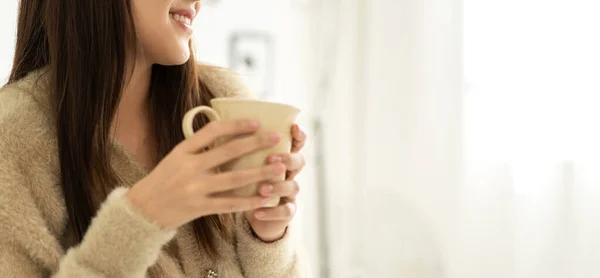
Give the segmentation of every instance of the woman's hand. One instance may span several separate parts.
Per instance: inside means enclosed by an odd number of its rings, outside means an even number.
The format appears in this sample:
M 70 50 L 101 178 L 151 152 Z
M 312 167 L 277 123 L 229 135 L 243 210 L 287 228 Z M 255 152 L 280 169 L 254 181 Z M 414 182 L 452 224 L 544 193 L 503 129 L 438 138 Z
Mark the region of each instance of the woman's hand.
M 272 208 L 262 208 L 244 213 L 257 237 L 266 242 L 271 242 L 282 238 L 285 234 L 288 225 L 295 215 L 296 211 L 296 197 L 300 189 L 298 184 L 294 179 L 297 174 L 304 168 L 305 164 L 304 158 L 299 152 L 304 146 L 307 136 L 296 124 L 292 128 L 293 141 L 291 153 L 271 156 L 268 162 L 269 165 L 275 165 L 283 162 L 288 171 L 286 180 L 281 182 L 265 184 L 260 185 L 259 190 L 260 195 L 266 197 L 278 196 L 282 198 L 278 207 Z
M 257 150 L 273 147 L 280 141 L 280 136 L 276 134 L 255 132 L 259 129 L 257 121 L 240 121 L 219 121 L 210 123 L 200 130 L 193 136 L 181 143 L 157 165 L 151 173 L 139 182 L 128 192 L 127 196 L 131 202 L 142 214 L 162 227 L 174 229 L 202 216 L 239 212 L 253 210 L 264 206 L 270 199 L 263 196 L 243 197 L 226 197 L 219 193 L 243 187 L 249 184 L 272 179 L 286 171 L 285 165 L 280 162 L 253 169 L 242 170 L 217 174 L 214 170 L 217 166 L 234 159 Z M 231 141 L 208 151 L 203 151 L 217 139 L 224 136 L 244 135 L 242 134 L 253 134 L 243 138 Z

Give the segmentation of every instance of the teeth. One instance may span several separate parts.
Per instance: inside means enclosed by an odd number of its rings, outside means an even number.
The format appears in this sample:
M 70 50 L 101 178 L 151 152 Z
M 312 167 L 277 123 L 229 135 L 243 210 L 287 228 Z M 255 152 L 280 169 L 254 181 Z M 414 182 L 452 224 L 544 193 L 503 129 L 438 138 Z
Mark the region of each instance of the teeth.
M 175 20 L 179 22 L 181 22 L 188 25 L 191 25 L 191 19 L 185 16 L 177 14 L 170 13 L 170 17 Z

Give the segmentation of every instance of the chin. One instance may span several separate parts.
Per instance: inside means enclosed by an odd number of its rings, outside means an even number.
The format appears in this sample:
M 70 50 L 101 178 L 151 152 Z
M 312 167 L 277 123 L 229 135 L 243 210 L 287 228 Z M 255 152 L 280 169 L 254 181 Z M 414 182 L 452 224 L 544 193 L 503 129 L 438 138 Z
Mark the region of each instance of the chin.
M 163 56 L 158 58 L 159 59 L 155 59 L 156 63 L 154 64 L 157 64 L 165 66 L 173 66 L 182 65 L 186 63 L 190 60 L 191 56 L 189 49 L 185 49 L 187 50 L 182 50 L 175 52 L 171 52 L 170 55 Z M 177 55 L 173 55 L 177 53 L 179 54 Z

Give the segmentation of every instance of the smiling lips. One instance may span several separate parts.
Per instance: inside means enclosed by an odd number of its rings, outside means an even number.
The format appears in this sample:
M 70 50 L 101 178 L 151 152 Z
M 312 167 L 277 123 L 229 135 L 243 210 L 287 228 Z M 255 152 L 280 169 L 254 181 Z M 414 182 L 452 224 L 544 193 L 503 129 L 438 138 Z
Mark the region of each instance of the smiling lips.
M 196 11 L 193 9 L 180 9 L 178 10 L 174 10 L 169 12 L 170 17 L 176 24 L 177 25 L 185 31 L 185 32 L 190 34 L 193 33 L 192 23 L 196 15 Z
M 180 22 L 189 26 L 191 26 L 192 19 L 187 15 L 186 14 L 176 13 L 170 13 L 170 17 L 174 20 L 178 22 Z

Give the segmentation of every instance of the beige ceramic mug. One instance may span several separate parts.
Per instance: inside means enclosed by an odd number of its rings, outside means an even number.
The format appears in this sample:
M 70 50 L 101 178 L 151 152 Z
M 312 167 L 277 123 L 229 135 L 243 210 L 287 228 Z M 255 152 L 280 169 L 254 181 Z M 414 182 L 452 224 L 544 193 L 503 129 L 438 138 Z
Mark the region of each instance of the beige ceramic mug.
M 291 128 L 300 112 L 298 108 L 289 105 L 246 98 L 216 98 L 211 100 L 211 104 L 212 108 L 207 106 L 199 106 L 188 111 L 184 117 L 182 124 L 183 132 L 186 138 L 191 137 L 195 132 L 193 126 L 194 118 L 201 113 L 206 115 L 211 121 L 245 119 L 256 120 L 260 122 L 260 127 L 261 131 L 275 132 L 282 136 L 280 142 L 274 147 L 248 154 L 235 160 L 220 166 L 218 170 L 225 171 L 231 171 L 259 167 L 265 164 L 270 155 L 290 152 L 292 141 Z M 257 184 L 249 184 L 248 186 L 232 191 L 232 194 L 238 196 L 254 196 L 258 194 Z M 272 207 L 277 206 L 280 200 L 278 197 L 274 197 L 265 207 Z M 222 144 L 234 138 L 231 137 L 225 137 L 217 141 L 216 145 Z M 283 174 L 274 181 L 280 181 L 285 179 L 285 174 Z

